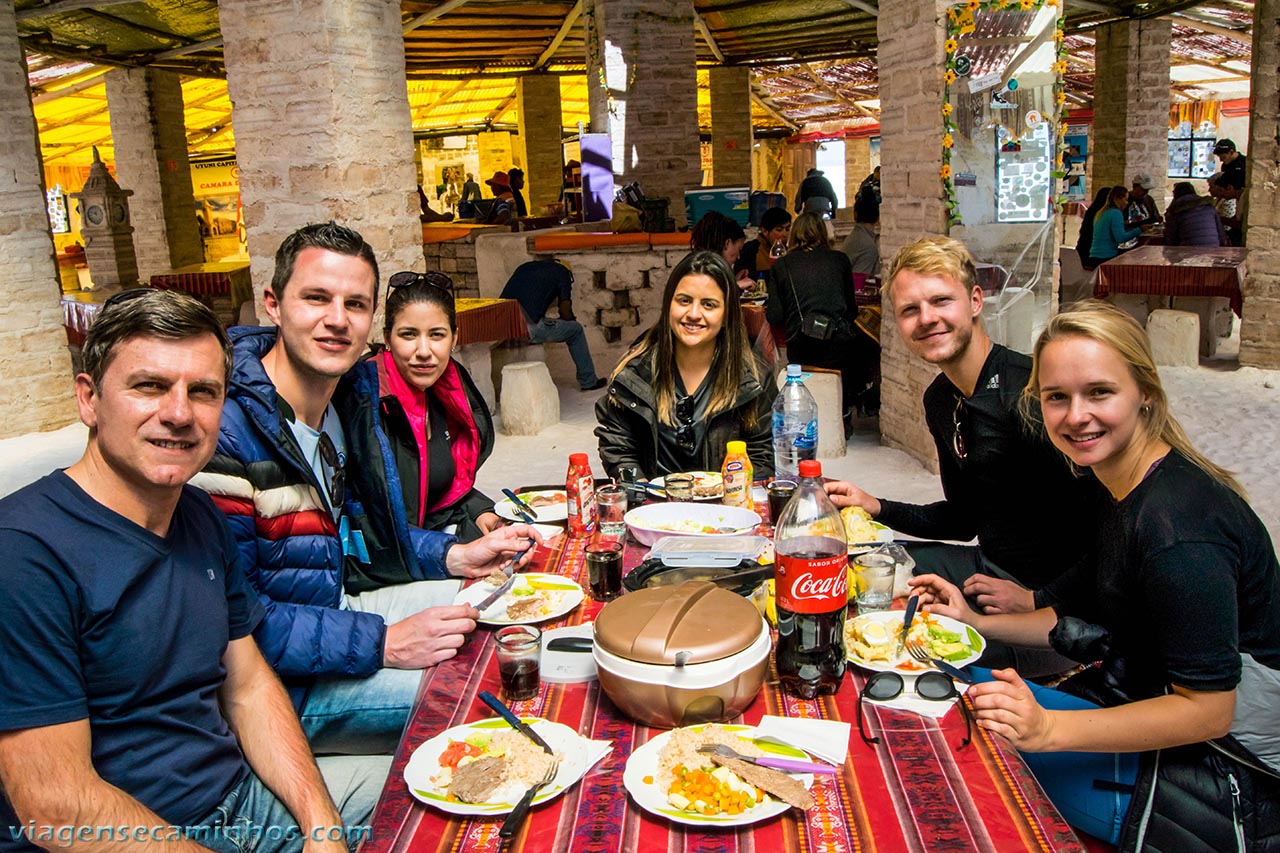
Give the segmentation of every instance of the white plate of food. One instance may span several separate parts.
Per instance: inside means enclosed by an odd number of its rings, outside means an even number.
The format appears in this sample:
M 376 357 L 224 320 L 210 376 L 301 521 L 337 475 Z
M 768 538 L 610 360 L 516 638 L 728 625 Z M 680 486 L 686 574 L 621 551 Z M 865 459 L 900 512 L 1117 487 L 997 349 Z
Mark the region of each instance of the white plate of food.
M 554 489 L 516 493 L 533 511 L 537 522 L 542 523 L 562 522 L 568 518 L 567 491 Z M 516 512 L 516 507 L 510 499 L 504 499 L 495 503 L 495 513 L 507 520 L 517 522 L 523 521 Z
M 411 792 L 418 800 L 452 814 L 467 815 L 500 815 L 509 813 L 530 785 L 542 778 L 552 757 L 500 718 L 492 718 L 450 728 L 420 745 L 413 753 L 402 774 Z M 561 761 L 554 779 L 535 796 L 533 806 L 559 795 L 583 776 L 588 768 L 588 743 L 567 726 L 537 718 L 523 718 L 549 744 Z M 468 765 L 477 765 L 463 772 Z
M 691 471 L 686 473 L 693 477 L 693 501 L 712 501 L 722 499 L 724 495 L 723 480 L 722 476 L 719 472 L 701 471 Z M 649 480 L 648 491 L 652 496 L 664 499 L 667 497 L 665 490 L 665 476 L 659 476 Z
M 916 661 L 905 649 L 900 656 L 897 650 L 905 615 L 905 611 L 892 610 L 867 613 L 845 621 L 846 660 L 868 670 L 916 673 L 929 669 L 929 665 Z M 908 638 L 908 643 L 924 645 L 933 657 L 946 661 L 957 668 L 966 666 L 979 658 L 986 646 L 986 640 L 973 628 L 949 617 L 919 611 L 914 618 Z
M 758 744 L 751 739 L 756 730 L 751 726 L 707 724 L 676 729 L 662 733 L 635 750 L 628 759 L 623 778 L 625 788 L 639 806 L 650 813 L 680 823 L 697 826 L 742 826 L 773 818 L 793 808 L 773 793 L 760 794 L 760 789 L 725 768 L 718 768 L 707 756 L 696 751 L 701 743 L 724 743 L 739 752 L 756 756 L 768 754 L 803 760 L 812 760 L 800 749 L 772 744 Z M 725 810 L 713 805 L 702 809 L 697 808 L 696 784 L 690 776 L 690 770 L 702 773 L 716 772 L 709 782 L 720 792 L 743 799 Z M 813 784 L 813 774 L 779 774 L 791 781 L 786 792 L 793 797 L 799 794 L 808 797 L 807 789 Z M 679 775 L 678 767 L 685 767 L 685 774 Z M 685 786 L 686 779 L 694 784 Z M 686 765 L 696 762 L 692 769 Z
M 889 527 L 873 520 L 867 512 L 860 507 L 845 507 L 840 514 L 845 527 L 846 537 L 849 544 L 849 553 L 862 553 L 872 548 L 864 543 L 889 543 L 894 540 L 894 533 Z
M 648 504 L 628 511 L 623 518 L 633 536 L 642 544 L 651 546 L 660 538 L 671 535 L 692 536 L 720 536 L 749 534 L 761 523 L 761 516 L 750 509 L 714 504 L 677 503 Z
M 585 595 L 580 585 L 571 579 L 560 575 L 540 573 L 518 573 L 511 589 L 481 613 L 479 622 L 490 625 L 531 624 L 554 619 L 569 613 L 583 601 Z M 468 586 L 458 593 L 453 603 L 477 605 L 507 579 L 498 573 Z

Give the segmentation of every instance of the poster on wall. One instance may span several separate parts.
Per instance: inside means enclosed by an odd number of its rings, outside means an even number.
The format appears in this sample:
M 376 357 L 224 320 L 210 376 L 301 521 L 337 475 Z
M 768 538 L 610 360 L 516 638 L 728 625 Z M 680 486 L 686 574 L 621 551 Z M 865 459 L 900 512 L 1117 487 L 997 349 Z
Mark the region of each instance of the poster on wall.
M 248 257 L 238 181 L 238 168 L 234 159 L 191 162 L 191 168 L 195 211 L 207 261 L 218 261 L 228 259 L 243 259 Z

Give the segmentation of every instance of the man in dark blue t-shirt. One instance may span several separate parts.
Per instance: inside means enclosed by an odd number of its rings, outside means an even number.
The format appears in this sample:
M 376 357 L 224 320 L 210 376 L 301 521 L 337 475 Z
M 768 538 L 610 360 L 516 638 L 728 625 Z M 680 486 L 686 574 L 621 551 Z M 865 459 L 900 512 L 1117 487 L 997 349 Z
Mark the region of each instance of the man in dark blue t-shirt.
M 606 384 L 605 380 L 597 377 L 583 326 L 575 318 L 572 305 L 573 274 L 567 267 L 557 261 L 533 260 L 520 265 L 512 275 L 501 293 L 501 297 L 519 300 L 527 322 L 531 339 L 537 343 L 566 342 L 575 364 L 577 380 L 582 391 L 598 390 Z M 559 320 L 545 316 L 554 302 L 558 302 Z
M 0 852 L 73 846 L 77 849 L 124 849 L 154 840 L 174 842 L 179 849 L 236 850 L 236 842 L 258 837 L 257 850 L 347 850 L 348 826 L 366 823 L 387 770 L 386 759 L 340 759 L 322 776 L 284 690 L 250 636 L 263 610 L 244 577 L 234 539 L 211 498 L 185 484 L 213 455 L 230 363 L 228 341 L 214 314 L 189 296 L 137 289 L 108 301 L 84 345 L 85 372 L 75 378 L 76 400 L 90 439 L 81 460 L 0 501 L 0 652 L 8 685 L 0 698 Z M 345 801 L 340 815 L 326 780 Z

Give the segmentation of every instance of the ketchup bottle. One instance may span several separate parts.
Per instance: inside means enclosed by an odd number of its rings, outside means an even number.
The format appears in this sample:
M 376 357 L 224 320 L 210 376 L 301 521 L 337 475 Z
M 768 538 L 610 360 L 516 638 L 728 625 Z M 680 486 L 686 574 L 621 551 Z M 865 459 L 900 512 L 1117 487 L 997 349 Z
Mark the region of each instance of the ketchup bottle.
M 597 515 L 594 487 L 594 479 L 591 469 L 588 455 L 584 453 L 570 454 L 566 482 L 568 521 L 568 532 L 572 538 L 591 536 L 596 527 Z

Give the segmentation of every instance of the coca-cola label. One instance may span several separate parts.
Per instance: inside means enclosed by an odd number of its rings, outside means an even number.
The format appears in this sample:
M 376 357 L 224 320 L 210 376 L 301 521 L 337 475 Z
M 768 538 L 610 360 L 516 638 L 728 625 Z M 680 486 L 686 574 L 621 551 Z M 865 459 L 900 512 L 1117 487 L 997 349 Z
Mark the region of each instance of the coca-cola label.
M 776 595 L 778 607 L 793 612 L 814 614 L 832 612 L 844 606 L 848 600 L 847 555 L 839 555 L 810 559 L 781 555 L 776 557 Z

